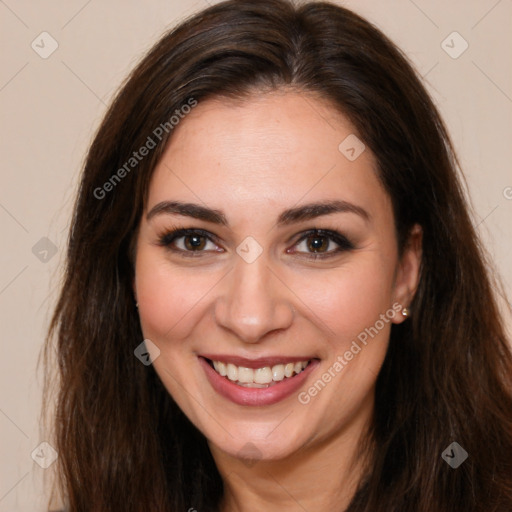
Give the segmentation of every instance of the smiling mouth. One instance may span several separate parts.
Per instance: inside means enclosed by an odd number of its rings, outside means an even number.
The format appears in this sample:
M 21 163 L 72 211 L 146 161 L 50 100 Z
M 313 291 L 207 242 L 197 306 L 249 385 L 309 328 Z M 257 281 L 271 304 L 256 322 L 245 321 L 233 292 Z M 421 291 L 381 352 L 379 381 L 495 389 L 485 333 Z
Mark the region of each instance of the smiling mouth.
M 292 378 L 301 373 L 310 364 L 312 360 L 306 360 L 293 363 L 293 362 L 258 368 L 249 368 L 219 361 L 215 361 L 205 358 L 208 363 L 219 375 L 240 386 L 250 388 L 267 388 Z

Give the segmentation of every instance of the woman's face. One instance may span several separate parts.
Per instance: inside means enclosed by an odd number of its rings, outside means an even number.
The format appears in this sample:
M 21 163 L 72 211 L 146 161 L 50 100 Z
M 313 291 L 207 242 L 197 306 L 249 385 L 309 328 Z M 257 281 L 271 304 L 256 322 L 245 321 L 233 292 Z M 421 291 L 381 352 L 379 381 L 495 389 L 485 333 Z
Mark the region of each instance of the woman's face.
M 227 456 L 280 459 L 303 449 L 355 441 L 371 417 L 375 383 L 386 353 L 391 325 L 405 321 L 400 309 L 409 305 L 417 283 L 419 257 L 418 244 L 411 244 L 399 262 L 391 202 L 377 178 L 375 157 L 356 137 L 354 127 L 329 104 L 302 93 L 280 91 L 256 96 L 238 104 L 216 100 L 201 101 L 174 129 L 173 137 L 153 175 L 137 241 L 135 290 L 143 333 L 161 352 L 152 363 L 162 382 L 185 414 L 206 435 L 212 449 Z M 172 238 L 169 234 L 175 228 L 201 230 Z M 311 206 L 337 202 L 337 208 Z M 308 234 L 314 228 L 325 232 Z

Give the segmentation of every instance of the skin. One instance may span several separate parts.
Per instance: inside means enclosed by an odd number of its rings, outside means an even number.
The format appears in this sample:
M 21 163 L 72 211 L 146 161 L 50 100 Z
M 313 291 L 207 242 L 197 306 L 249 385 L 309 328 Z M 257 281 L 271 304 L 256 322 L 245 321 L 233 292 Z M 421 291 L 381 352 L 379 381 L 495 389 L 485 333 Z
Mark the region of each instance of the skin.
M 347 506 L 355 490 L 365 462 L 357 455 L 357 443 L 371 422 L 376 378 L 386 353 L 391 325 L 406 320 L 399 312 L 366 344 L 307 405 L 299 402 L 297 392 L 276 404 L 258 407 L 237 405 L 213 391 L 198 360 L 198 354 L 214 352 L 253 358 L 274 355 L 319 357 L 320 363 L 299 391 L 307 391 L 350 347 L 353 341 L 396 303 L 408 307 L 417 287 L 421 254 L 421 230 L 416 225 L 403 256 L 399 261 L 391 201 L 376 177 L 376 161 L 368 147 L 352 162 L 337 147 L 349 134 L 357 134 L 350 122 L 329 104 L 311 94 L 286 89 L 252 96 L 241 102 L 213 99 L 202 102 L 175 128 L 172 139 L 153 174 L 137 240 L 134 288 L 144 336 L 157 345 L 161 353 L 152 363 L 166 388 L 191 421 L 205 434 L 226 488 L 221 511 L 272 510 L 339 510 Z M 335 213 L 277 228 L 276 220 L 282 210 L 315 201 L 342 199 L 366 209 L 370 220 L 351 212 Z M 190 259 L 157 244 L 160 236 L 174 226 L 203 229 L 219 237 L 219 242 L 204 239 L 199 257 Z M 171 200 L 188 201 L 224 211 L 230 227 L 174 214 L 159 213 L 147 221 L 146 214 L 158 203 Z M 315 244 L 299 240 L 304 232 L 313 228 L 336 230 L 351 240 L 356 249 L 335 253 L 338 243 L 325 237 L 316 240 L 331 257 L 314 260 Z M 248 235 L 254 238 L 264 251 L 250 264 L 235 251 Z M 172 243 L 175 248 L 193 252 L 183 236 Z

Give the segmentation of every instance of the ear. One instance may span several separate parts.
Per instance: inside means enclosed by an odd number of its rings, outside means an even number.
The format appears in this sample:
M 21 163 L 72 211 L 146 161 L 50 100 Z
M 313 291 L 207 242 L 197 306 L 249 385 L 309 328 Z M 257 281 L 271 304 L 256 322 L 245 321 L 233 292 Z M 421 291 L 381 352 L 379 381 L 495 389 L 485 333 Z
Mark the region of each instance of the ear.
M 393 303 L 397 302 L 404 308 L 408 308 L 413 299 L 417 289 L 419 282 L 422 254 L 422 246 L 423 232 L 420 224 L 415 224 L 410 232 L 404 248 L 402 256 L 398 264 L 395 277 L 394 290 L 394 299 Z M 407 318 L 401 314 L 394 316 L 392 321 L 397 324 L 402 322 Z

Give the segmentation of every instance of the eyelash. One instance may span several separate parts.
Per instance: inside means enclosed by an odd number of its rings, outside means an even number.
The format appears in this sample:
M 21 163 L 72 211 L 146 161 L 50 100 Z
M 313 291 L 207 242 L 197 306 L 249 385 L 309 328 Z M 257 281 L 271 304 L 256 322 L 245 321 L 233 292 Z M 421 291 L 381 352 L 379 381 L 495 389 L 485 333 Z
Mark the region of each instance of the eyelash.
M 345 251 L 350 251 L 356 248 L 354 244 L 342 234 L 336 231 L 313 228 L 303 233 L 300 239 L 293 246 L 297 245 L 311 237 L 316 238 L 324 237 L 330 239 L 340 246 L 336 249 L 325 253 L 311 253 L 306 257 L 314 260 L 319 259 L 325 259 Z M 210 233 L 201 229 L 191 228 L 175 228 L 165 232 L 159 236 L 158 245 L 166 248 L 171 251 L 178 253 L 185 257 L 196 257 L 205 250 L 193 251 L 171 248 L 171 244 L 177 239 L 184 237 L 195 235 L 204 237 L 213 243 L 218 244 L 218 238 Z

